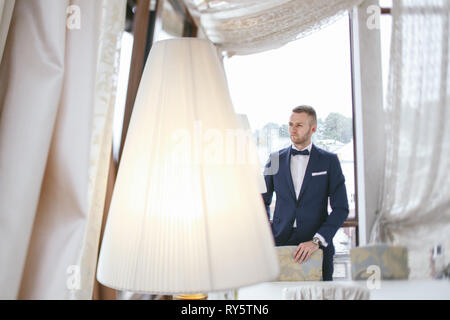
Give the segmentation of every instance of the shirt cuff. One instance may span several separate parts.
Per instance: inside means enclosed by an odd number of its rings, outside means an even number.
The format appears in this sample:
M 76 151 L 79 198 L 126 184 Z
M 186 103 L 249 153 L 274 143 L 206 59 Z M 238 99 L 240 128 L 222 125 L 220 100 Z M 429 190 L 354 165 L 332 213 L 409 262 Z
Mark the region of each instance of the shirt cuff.
M 323 237 L 324 236 L 322 236 L 318 233 L 317 233 L 313 236 L 319 238 L 320 242 L 323 247 L 327 247 L 328 245 L 328 244 Z

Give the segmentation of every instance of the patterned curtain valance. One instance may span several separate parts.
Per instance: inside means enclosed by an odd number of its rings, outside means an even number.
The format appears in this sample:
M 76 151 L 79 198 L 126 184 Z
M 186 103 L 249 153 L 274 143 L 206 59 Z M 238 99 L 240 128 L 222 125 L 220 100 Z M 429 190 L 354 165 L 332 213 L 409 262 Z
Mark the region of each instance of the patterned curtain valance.
M 280 47 L 291 41 L 302 37 L 331 23 L 354 6 L 359 4 L 364 0 L 211 0 L 207 1 L 197 0 L 184 0 L 190 12 L 208 39 L 212 41 L 222 51 L 226 51 L 229 55 L 236 54 L 250 54 Z

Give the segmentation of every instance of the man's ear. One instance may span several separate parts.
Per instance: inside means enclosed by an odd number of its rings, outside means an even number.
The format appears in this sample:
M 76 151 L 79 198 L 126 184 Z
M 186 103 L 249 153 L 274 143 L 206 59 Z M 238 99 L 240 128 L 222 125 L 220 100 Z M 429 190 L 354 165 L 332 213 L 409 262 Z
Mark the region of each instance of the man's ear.
M 313 124 L 311 129 L 313 134 L 314 133 L 317 131 L 317 124 Z

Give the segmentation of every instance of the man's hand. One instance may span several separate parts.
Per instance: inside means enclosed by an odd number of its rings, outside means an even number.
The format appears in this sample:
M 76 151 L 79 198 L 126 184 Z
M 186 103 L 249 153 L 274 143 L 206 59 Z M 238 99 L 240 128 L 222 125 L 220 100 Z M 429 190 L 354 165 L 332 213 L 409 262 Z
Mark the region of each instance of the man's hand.
M 314 252 L 318 249 L 319 249 L 319 245 L 316 244 L 311 241 L 307 241 L 309 242 L 300 243 L 294 252 L 293 257 L 295 262 L 299 262 L 300 264 L 307 261 Z

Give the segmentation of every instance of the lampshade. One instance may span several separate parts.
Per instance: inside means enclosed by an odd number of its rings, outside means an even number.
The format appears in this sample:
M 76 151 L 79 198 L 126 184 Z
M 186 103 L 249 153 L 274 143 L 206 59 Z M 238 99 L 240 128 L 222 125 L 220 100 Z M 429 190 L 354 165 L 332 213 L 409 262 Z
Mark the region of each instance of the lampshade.
M 273 239 L 250 156 L 244 162 L 233 141 L 236 132 L 241 127 L 232 106 L 223 69 L 215 48 L 209 41 L 192 38 L 181 38 L 161 41 L 154 44 L 150 52 L 139 87 L 112 198 L 98 262 L 97 278 L 100 283 L 116 289 L 150 293 L 168 294 L 219 291 L 276 279 L 279 271 Z
M 250 125 L 248 119 L 248 117 L 244 114 L 237 114 L 238 119 L 242 128 L 243 128 L 245 137 L 248 137 L 248 156 L 253 158 L 248 159 L 249 163 L 254 163 L 254 167 L 256 178 L 257 176 L 258 189 L 260 193 L 266 193 L 267 189 L 263 173 L 263 170 L 261 170 L 257 152 L 255 143 L 253 142 Z

